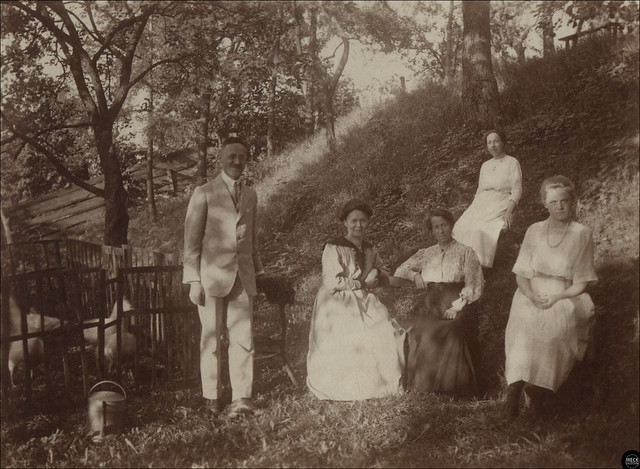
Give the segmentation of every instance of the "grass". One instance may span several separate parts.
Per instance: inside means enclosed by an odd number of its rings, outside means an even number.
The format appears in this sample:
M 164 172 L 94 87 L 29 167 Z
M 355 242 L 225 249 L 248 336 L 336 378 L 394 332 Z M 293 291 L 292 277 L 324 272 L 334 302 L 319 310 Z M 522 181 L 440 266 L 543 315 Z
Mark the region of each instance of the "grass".
M 520 231 L 546 216 L 538 198 L 538 184 L 546 176 L 559 172 L 572 178 L 579 188 L 578 219 L 593 229 L 600 282 L 589 290 L 596 306 L 594 356 L 577 367 L 556 396 L 546 419 L 520 418 L 508 424 L 498 416 L 504 397 L 504 332 L 515 284 L 508 265 L 499 265 L 487 280 L 486 292 L 479 306 L 479 327 L 482 356 L 481 373 L 488 389 L 479 399 L 456 399 L 446 395 L 412 393 L 362 402 L 321 402 L 303 388 L 293 388 L 277 360 L 257 365 L 254 395 L 263 412 L 245 420 L 207 417 L 204 413 L 198 384 L 152 390 L 130 386 L 126 429 L 99 445 L 84 437 L 85 403 L 76 399 L 62 405 L 55 414 L 43 415 L 20 406 L 21 421 L 2 426 L 2 466 L 123 467 L 153 466 L 206 467 L 617 467 L 623 453 L 639 445 L 638 388 L 638 92 L 637 55 L 626 63 L 625 73 L 612 73 L 616 51 L 588 43 L 574 53 L 534 62 L 506 71 L 513 86 L 504 90 L 504 126 L 509 137 L 508 152 L 520 160 L 525 177 L 523 199 L 517 211 L 516 226 Z M 369 234 L 391 269 L 415 249 L 435 242 L 422 230 L 422 217 L 430 207 L 444 206 L 459 216 L 472 200 L 480 165 L 488 156 L 482 146 L 482 130 L 463 125 L 455 97 L 438 85 L 428 85 L 370 112 L 351 116 L 341 132 L 338 154 L 327 157 L 322 137 L 291 148 L 270 162 L 252 162 L 249 168 L 261 201 L 261 251 L 267 270 L 294 278 L 298 297 L 289 311 L 289 358 L 299 380 L 304 381 L 311 309 L 320 280 L 321 248 L 324 241 L 342 231 L 335 215 L 344 201 L 353 195 L 368 199 L 375 210 Z M 159 202 L 161 221 L 153 224 L 143 206 L 133 209 L 129 243 L 180 254 L 188 192 Z M 395 316 L 408 315 L 416 298 L 410 291 L 380 291 L 381 299 Z M 98 240 L 99 225 L 82 235 Z M 258 303 L 258 316 L 266 315 L 266 305 Z M 567 84 L 566 73 L 575 78 Z

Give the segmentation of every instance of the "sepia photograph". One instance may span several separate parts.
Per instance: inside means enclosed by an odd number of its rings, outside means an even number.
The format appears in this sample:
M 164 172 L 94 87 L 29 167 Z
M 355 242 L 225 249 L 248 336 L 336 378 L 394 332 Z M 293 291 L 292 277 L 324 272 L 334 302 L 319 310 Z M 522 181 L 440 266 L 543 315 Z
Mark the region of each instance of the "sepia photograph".
M 639 190 L 640 1 L 510 0 L 391 0 L 7 1 L 0 2 L 1 350 L 1 467 L 213 467 L 640 468 Z

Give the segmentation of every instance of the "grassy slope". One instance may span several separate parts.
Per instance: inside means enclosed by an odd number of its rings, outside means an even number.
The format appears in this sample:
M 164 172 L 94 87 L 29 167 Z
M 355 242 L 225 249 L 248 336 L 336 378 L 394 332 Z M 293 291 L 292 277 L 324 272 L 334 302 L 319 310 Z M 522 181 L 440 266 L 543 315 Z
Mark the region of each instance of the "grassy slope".
M 318 402 L 303 389 L 293 389 L 276 363 L 258 367 L 255 398 L 265 409 L 264 415 L 238 422 L 205 419 L 199 411 L 198 386 L 177 391 L 159 390 L 151 400 L 146 393 L 132 393 L 128 431 L 99 447 L 82 440 L 83 409 L 76 409 L 61 417 L 40 417 L 3 429 L 2 465 L 105 465 L 299 466 L 572 467 L 617 466 L 623 451 L 638 447 L 638 190 L 637 63 L 613 73 L 608 51 L 592 45 L 577 54 L 530 62 L 520 68 L 503 72 L 514 86 L 503 92 L 504 126 L 510 139 L 508 152 L 520 160 L 524 175 L 524 193 L 515 224 L 520 231 L 546 215 L 536 195 L 542 178 L 559 172 L 575 180 L 580 192 L 579 219 L 594 229 L 599 284 L 589 290 L 597 306 L 595 357 L 576 369 L 557 397 L 551 421 L 532 421 L 523 417 L 508 425 L 497 416 L 503 397 L 504 331 L 515 283 L 508 266 L 497 267 L 487 282 L 487 291 L 481 305 L 480 334 L 487 394 L 479 400 L 456 400 L 447 396 L 412 394 L 367 402 L 343 403 Z M 299 378 L 304 378 L 309 318 L 320 275 L 321 245 L 341 230 L 335 216 L 343 202 L 354 195 L 370 200 L 375 211 L 370 234 L 390 267 L 396 266 L 411 250 L 435 242 L 421 230 L 424 213 L 434 206 L 448 207 L 458 216 L 472 200 L 480 165 L 487 157 L 480 130 L 462 126 L 456 101 L 446 90 L 430 85 L 349 123 L 335 158 L 324 157 L 319 140 L 295 147 L 270 164 L 254 163 L 250 168 L 261 197 L 261 236 L 263 257 L 270 272 L 291 275 L 296 281 L 298 302 L 291 310 L 290 358 Z M 182 245 L 182 225 L 188 194 L 160 204 L 162 219 L 149 234 L 151 223 L 143 209 L 132 215 L 131 244 L 178 252 Z M 414 300 L 410 292 L 379 292 L 393 315 L 407 315 Z

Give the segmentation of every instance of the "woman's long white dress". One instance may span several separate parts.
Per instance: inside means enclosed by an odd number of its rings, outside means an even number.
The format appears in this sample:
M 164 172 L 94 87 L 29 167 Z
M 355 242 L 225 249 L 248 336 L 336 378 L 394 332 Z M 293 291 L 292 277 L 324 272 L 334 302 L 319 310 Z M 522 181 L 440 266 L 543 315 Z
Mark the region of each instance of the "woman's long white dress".
M 572 298 L 559 300 L 548 310 L 539 309 L 518 289 L 515 293 L 505 334 L 505 348 L 506 358 L 505 375 L 508 385 L 521 380 L 534 385 L 556 391 L 567 378 L 576 361 L 583 359 L 588 343 L 590 329 L 594 316 L 594 305 L 589 295 L 584 293 Z M 573 283 L 594 283 L 598 280 L 594 267 L 593 244 L 591 230 L 578 222 L 572 221 L 561 243 L 556 247 L 550 247 L 547 238 L 548 220 L 531 225 L 527 231 L 513 271 L 516 275 L 530 279 L 532 289 L 538 294 L 552 294 L 562 292 Z M 551 230 L 553 239 L 558 239 L 561 232 Z
M 402 374 L 403 332 L 394 328 L 387 309 L 372 292 L 357 287 L 356 280 L 361 279 L 364 268 L 363 257 L 354 245 L 343 239 L 339 244 L 327 243 L 324 249 L 322 261 L 322 284 L 318 292 L 313 309 L 309 339 L 309 348 L 307 360 L 307 386 L 317 398 L 332 400 L 360 400 L 393 394 L 400 391 L 400 379 Z M 373 254 L 373 266 L 381 269 L 382 263 L 376 252 L 369 252 Z
M 517 159 L 507 154 L 498 159 L 492 158 L 483 163 L 480 172 L 478 186 L 473 202 L 460 217 L 453 228 L 452 234 L 455 239 L 462 244 L 471 247 L 475 251 L 482 266 L 490 268 L 493 264 L 497 243 L 500 233 L 505 224 L 504 219 L 510 200 L 518 203 L 522 194 L 522 175 L 520 165 Z

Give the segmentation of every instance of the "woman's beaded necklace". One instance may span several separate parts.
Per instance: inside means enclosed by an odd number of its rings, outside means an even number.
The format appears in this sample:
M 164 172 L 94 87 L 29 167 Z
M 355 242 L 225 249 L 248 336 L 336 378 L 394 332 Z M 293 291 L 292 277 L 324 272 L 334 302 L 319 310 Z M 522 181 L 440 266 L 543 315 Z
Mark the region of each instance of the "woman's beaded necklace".
M 563 241 L 568 231 L 568 228 L 571 223 L 571 221 L 568 222 L 565 226 L 565 228 L 561 238 L 559 242 L 554 245 L 551 244 L 549 240 L 550 222 L 551 221 L 548 221 L 547 226 L 546 241 L 548 246 L 553 249 L 554 248 L 558 247 Z

